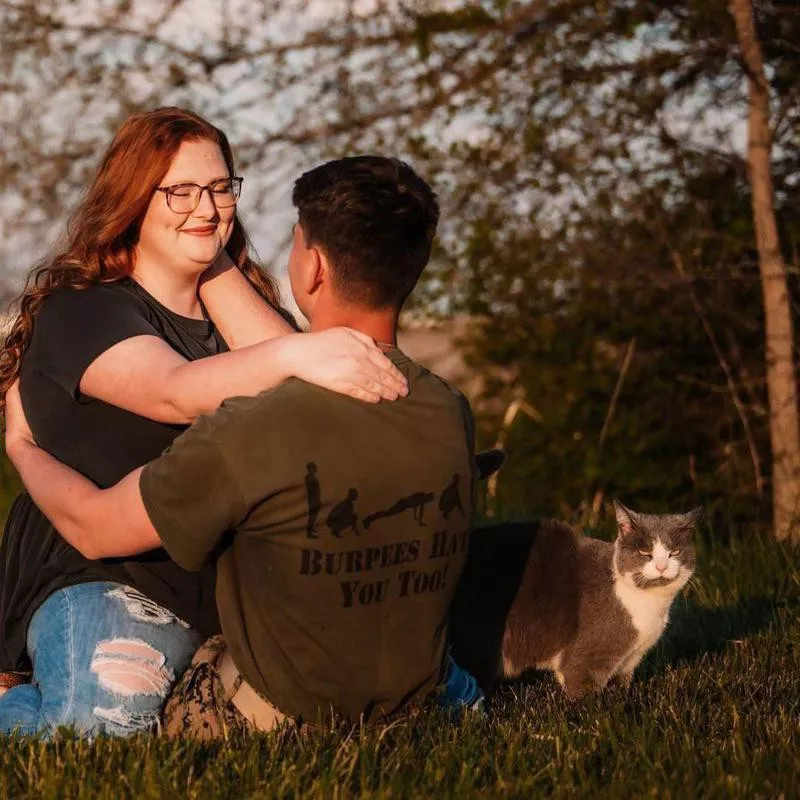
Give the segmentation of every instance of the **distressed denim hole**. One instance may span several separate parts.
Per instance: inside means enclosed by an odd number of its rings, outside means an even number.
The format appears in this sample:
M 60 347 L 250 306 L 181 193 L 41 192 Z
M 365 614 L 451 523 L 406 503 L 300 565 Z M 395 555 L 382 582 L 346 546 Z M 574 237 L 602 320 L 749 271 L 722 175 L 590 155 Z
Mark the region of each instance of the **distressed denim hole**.
M 122 601 L 130 616 L 139 621 L 157 625 L 166 625 L 177 622 L 188 628 L 186 623 L 181 620 L 173 613 L 131 587 L 123 586 L 107 591 L 106 596 Z
M 99 642 L 95 650 L 91 665 L 92 672 L 96 674 L 102 687 L 116 695 L 128 697 L 143 694 L 165 697 L 174 679 L 174 672 L 165 665 L 166 660 L 163 654 L 144 641 L 132 639 L 114 639 Z
M 140 713 L 132 712 L 122 707 L 105 708 L 97 706 L 93 710 L 94 716 L 101 722 L 115 728 L 124 733 L 133 733 L 139 731 L 147 731 L 156 726 L 158 718 L 158 711 Z

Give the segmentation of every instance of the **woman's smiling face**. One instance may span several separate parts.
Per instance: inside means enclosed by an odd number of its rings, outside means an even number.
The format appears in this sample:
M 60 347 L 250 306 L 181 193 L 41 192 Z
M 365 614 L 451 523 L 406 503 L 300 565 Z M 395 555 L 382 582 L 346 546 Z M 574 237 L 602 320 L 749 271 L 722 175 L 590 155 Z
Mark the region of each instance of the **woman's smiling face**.
M 189 275 L 198 275 L 210 265 L 227 243 L 232 232 L 236 207 L 217 208 L 210 191 L 202 191 L 197 207 L 191 213 L 177 213 L 168 206 L 166 194 L 160 190 L 154 193 L 142 223 L 137 248 L 137 261 L 146 260 L 151 267 L 157 265 Z M 160 188 L 189 183 L 205 186 L 218 180 L 231 177 L 219 145 L 207 140 L 195 140 L 182 143 L 166 174 L 160 183 Z

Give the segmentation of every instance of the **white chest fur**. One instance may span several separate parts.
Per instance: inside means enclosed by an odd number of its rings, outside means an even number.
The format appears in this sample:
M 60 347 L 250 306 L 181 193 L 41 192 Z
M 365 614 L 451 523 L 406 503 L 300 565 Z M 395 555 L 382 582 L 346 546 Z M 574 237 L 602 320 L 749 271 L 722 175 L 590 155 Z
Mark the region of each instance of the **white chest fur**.
M 637 633 L 637 639 L 632 650 L 642 656 L 658 641 L 668 623 L 670 607 L 678 590 L 672 586 L 660 588 L 644 589 L 632 585 L 622 577 L 617 577 L 614 588 L 617 598 L 630 615 L 632 624 Z

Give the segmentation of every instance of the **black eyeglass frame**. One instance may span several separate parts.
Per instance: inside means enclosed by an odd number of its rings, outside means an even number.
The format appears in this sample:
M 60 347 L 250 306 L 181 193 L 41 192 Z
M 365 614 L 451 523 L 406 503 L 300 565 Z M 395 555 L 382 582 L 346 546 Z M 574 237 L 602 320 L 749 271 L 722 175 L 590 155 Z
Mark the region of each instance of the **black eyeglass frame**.
M 208 190 L 211 199 L 215 206 L 219 208 L 230 208 L 236 205 L 241 195 L 242 185 L 244 178 L 240 176 L 233 176 L 229 178 L 222 178 L 202 186 L 191 182 L 175 184 L 164 187 L 157 187 L 154 191 L 163 192 L 168 206 L 175 213 L 193 213 L 199 205 L 204 191 Z M 177 211 L 172 208 L 171 201 L 173 197 L 173 193 L 174 189 L 192 187 L 198 190 L 195 203 L 192 208 L 187 211 Z M 229 205 L 219 205 L 211 188 L 216 185 L 227 181 L 231 182 L 234 193 L 234 201 Z

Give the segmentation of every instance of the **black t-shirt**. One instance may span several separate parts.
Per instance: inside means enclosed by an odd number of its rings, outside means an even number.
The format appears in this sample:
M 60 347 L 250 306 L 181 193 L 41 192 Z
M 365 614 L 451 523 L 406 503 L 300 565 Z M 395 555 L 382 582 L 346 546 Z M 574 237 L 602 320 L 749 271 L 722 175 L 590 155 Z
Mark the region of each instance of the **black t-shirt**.
M 62 289 L 49 296 L 34 320 L 33 336 L 22 363 L 20 382 L 21 400 L 33 434 L 41 447 L 100 486 L 109 487 L 136 468 L 159 456 L 187 426 L 160 423 L 81 394 L 78 386 L 86 369 L 100 354 L 125 339 L 141 335 L 157 335 L 189 361 L 229 349 L 209 321 L 190 319 L 171 312 L 131 279 L 119 283 L 95 286 L 85 290 Z M 63 587 L 91 581 L 114 581 L 131 585 L 206 635 L 220 631 L 214 595 L 215 575 L 211 564 L 197 574 L 180 569 L 162 549 L 125 559 L 88 560 L 62 539 L 25 493 L 14 501 L 0 546 L 0 669 L 27 669 L 28 663 L 25 645 L 28 624 L 33 613 L 52 592 Z

